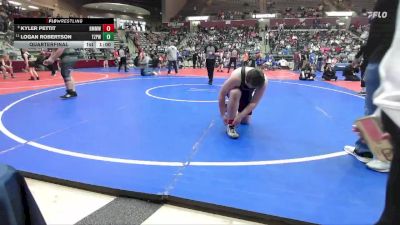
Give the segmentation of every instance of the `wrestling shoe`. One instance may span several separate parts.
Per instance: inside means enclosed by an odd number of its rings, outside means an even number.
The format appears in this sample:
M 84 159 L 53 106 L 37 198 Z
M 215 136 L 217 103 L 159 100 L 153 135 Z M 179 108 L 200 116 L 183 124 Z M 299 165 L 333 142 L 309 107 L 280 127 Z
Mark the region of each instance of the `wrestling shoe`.
M 229 125 L 227 125 L 227 131 L 226 129 L 227 134 L 230 138 L 235 139 L 239 138 L 239 134 L 236 131 L 235 126 Z

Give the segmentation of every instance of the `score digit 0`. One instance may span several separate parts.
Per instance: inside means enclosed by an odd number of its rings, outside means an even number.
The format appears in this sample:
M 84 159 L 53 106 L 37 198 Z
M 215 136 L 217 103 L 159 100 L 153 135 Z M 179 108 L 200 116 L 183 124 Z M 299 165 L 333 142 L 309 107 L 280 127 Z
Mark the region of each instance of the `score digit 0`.
M 103 32 L 114 32 L 114 24 L 103 24 Z
M 108 32 L 107 33 L 103 33 L 103 39 L 101 40 L 106 41 L 110 41 L 114 40 L 114 33 Z

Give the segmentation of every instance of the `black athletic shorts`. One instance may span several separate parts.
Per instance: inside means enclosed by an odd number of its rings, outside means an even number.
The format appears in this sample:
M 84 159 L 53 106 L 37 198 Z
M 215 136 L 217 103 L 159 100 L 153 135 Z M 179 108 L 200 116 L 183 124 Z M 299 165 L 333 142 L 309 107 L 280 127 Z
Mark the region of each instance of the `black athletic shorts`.
M 238 111 L 241 112 L 246 108 L 251 101 L 253 96 L 251 95 L 253 95 L 253 91 L 251 91 L 241 90 L 241 96 L 240 100 L 239 107 Z M 252 110 L 251 112 L 247 115 L 252 115 Z
M 251 101 L 252 99 L 253 91 L 249 91 L 243 90 L 242 91 L 238 86 L 237 89 L 241 90 L 241 96 L 239 103 L 239 107 L 238 111 L 241 112 L 244 110 Z M 247 115 L 252 115 L 252 110 L 251 112 Z M 229 99 L 229 95 L 228 93 L 228 97 Z

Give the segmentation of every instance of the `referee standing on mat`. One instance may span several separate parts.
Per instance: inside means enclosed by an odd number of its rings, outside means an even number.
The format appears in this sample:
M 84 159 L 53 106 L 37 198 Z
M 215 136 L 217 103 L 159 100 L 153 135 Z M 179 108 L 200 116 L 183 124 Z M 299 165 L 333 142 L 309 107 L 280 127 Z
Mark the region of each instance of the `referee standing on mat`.
M 120 60 L 118 68 L 118 72 L 120 72 L 121 67 L 124 66 L 125 72 L 129 72 L 127 70 L 127 59 L 126 55 L 127 55 L 126 49 L 123 48 L 123 45 L 120 45 L 120 49 L 118 51 L 118 55 L 119 53 Z
M 216 53 L 218 50 L 216 46 L 210 41 L 206 47 L 205 46 L 206 64 L 208 75 L 209 80 L 208 84 L 212 86 L 214 71 L 216 59 Z

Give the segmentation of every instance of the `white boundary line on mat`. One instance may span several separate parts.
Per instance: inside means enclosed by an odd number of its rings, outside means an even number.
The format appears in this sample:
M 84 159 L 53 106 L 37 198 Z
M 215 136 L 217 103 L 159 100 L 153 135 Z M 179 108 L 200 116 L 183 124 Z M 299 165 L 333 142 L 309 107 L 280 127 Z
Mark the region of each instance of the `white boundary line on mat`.
M 32 141 L 26 140 L 9 131 L 4 125 L 2 120 L 5 113 L 15 105 L 21 102 L 42 94 L 64 88 L 62 87 L 47 90 L 30 95 L 15 101 L 4 108 L 0 113 L 0 131 L 10 138 L 19 143 L 28 145 L 47 151 L 63 155 L 93 160 L 110 162 L 128 164 L 155 166 L 169 166 L 173 167 L 192 166 L 220 166 L 224 167 L 231 166 L 259 166 L 270 165 L 285 164 L 305 162 L 327 159 L 347 155 L 347 153 L 343 151 L 335 152 L 332 153 L 305 157 L 274 160 L 250 161 L 238 162 L 233 161 L 231 162 L 177 162 L 159 161 L 139 160 L 119 158 L 101 156 L 76 152 L 69 150 L 57 148 L 45 145 Z M 360 98 L 364 98 L 355 94 L 330 88 L 316 86 L 297 83 L 293 82 L 271 81 L 272 82 L 311 87 L 336 92 Z M 100 81 L 81 84 L 79 85 L 87 85 L 99 83 L 112 82 L 131 80 L 143 80 L 139 78 L 119 79 Z M 155 77 L 149 79 L 171 79 L 172 77 Z M 175 78 L 201 78 L 199 77 L 173 77 Z M 197 83 L 192 85 L 198 85 Z

